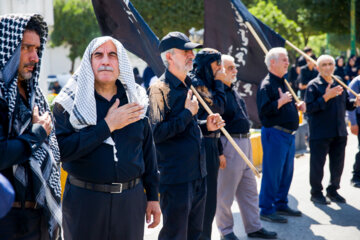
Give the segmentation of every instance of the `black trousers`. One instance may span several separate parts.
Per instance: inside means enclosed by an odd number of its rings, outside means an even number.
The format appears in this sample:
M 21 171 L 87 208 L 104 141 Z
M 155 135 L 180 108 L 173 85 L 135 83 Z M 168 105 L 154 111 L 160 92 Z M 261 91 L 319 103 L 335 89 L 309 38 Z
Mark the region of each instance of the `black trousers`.
M 318 196 L 322 194 L 322 190 L 323 188 L 321 183 L 323 178 L 325 160 L 328 153 L 329 157 L 330 181 L 326 191 L 330 193 L 334 192 L 340 188 L 340 181 L 342 173 L 344 167 L 345 149 L 347 141 L 347 136 L 343 137 L 339 137 L 324 139 L 314 140 L 310 140 L 310 176 L 311 194 L 314 196 Z
M 355 162 L 353 168 L 353 176 L 352 180 L 359 181 L 360 181 L 360 130 L 358 134 L 358 139 L 359 151 L 355 156 Z M 360 128 L 360 114 L 357 114 L 356 116 L 357 124 Z
M 63 202 L 63 222 L 64 236 L 65 240 L 80 240 L 84 239 L 89 240 L 113 240 L 117 239 L 136 240 L 143 240 L 144 228 L 145 214 L 147 202 L 142 183 L 131 189 L 123 191 L 122 193 L 105 193 L 92 191 L 74 186 L 67 181 L 65 188 Z
M 28 209 L 12 208 L 8 214 L 4 218 L 0 219 L 0 239 L 3 240 L 49 240 L 49 235 L 46 220 L 41 209 Z M 57 240 L 57 235 L 53 238 Z
M 205 205 L 206 189 L 206 179 L 202 178 L 194 181 L 178 184 L 160 184 L 160 204 L 163 216 L 163 226 L 159 234 L 158 240 L 199 240 L 202 230 Z
M 212 225 L 215 215 L 216 210 L 217 188 L 217 182 L 219 167 L 219 157 L 218 146 L 219 138 L 211 138 L 205 137 L 204 140 L 205 141 L 206 159 L 207 174 L 206 178 L 207 182 L 207 191 L 205 209 L 203 225 L 203 231 L 200 238 L 202 240 L 210 240 L 212 231 Z

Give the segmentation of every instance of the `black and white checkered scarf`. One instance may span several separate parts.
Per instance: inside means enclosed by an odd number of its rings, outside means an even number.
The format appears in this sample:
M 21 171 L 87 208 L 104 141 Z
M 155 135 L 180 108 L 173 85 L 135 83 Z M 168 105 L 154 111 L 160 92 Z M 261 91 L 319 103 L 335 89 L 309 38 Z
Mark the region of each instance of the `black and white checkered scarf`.
M 17 95 L 18 69 L 20 58 L 20 53 L 24 30 L 30 19 L 35 20 L 41 26 L 42 34 L 40 37 L 39 61 L 35 66 L 32 77 L 27 83 L 29 102 L 31 109 L 38 105 L 40 115 L 50 110 L 46 100 L 38 85 L 38 80 L 40 72 L 41 59 L 47 38 L 47 26 L 42 17 L 38 14 L 20 15 L 13 14 L 0 16 L 0 98 L 6 101 L 8 108 L 9 127 L 8 137 L 21 135 L 31 123 L 31 115 L 26 122 L 26 126 L 18 127 L 20 119 L 17 119 L 15 108 Z M 48 229 L 51 240 L 55 237 L 55 233 L 61 225 L 62 216 L 60 205 L 61 197 L 60 174 L 60 155 L 54 128 L 48 137 L 36 151 L 30 156 L 29 163 L 32 174 L 32 181 L 34 194 L 36 203 L 44 209 L 44 213 L 48 221 Z M 21 164 L 12 166 L 15 180 L 15 185 L 24 191 L 29 183 L 24 166 Z

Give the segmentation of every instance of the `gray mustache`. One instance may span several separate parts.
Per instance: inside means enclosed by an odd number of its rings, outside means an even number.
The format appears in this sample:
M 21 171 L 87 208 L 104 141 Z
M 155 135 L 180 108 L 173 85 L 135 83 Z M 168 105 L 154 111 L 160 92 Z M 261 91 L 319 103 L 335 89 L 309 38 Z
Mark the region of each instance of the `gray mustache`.
M 35 67 L 35 65 L 36 63 L 31 62 L 23 65 L 25 66 L 23 67 L 27 67 L 30 66 Z
M 114 69 L 110 66 L 101 66 L 98 68 L 98 72 L 103 71 L 112 71 L 113 73 Z

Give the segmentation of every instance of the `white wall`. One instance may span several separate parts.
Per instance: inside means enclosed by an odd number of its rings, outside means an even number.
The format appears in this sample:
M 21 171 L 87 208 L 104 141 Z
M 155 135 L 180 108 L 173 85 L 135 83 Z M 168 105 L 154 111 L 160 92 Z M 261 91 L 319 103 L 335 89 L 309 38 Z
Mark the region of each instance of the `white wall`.
M 12 13 L 38 13 L 42 15 L 47 23 L 50 27 L 54 25 L 53 6 L 53 0 L 0 0 L 0 15 Z M 48 69 L 47 65 L 48 63 L 47 55 L 46 50 L 42 59 L 42 63 L 40 75 L 40 87 L 46 94 L 47 90 L 47 86 L 46 79 L 49 74 L 46 69 Z
M 40 76 L 40 86 L 44 93 L 47 93 L 47 84 L 46 80 L 48 75 L 56 75 L 60 74 L 69 73 L 71 66 L 71 61 L 67 57 L 69 53 L 69 48 L 64 46 L 54 48 L 50 48 L 48 43 L 43 54 L 42 61 Z M 49 28 L 49 30 L 53 29 L 54 22 L 53 5 L 53 0 L 0 0 L 0 15 L 12 13 L 38 13 L 42 15 L 47 23 Z M 146 63 L 134 55 L 129 52 L 129 57 L 133 67 L 138 67 L 141 76 L 143 71 L 146 66 Z M 80 59 L 78 58 L 75 62 L 74 71 L 80 64 Z

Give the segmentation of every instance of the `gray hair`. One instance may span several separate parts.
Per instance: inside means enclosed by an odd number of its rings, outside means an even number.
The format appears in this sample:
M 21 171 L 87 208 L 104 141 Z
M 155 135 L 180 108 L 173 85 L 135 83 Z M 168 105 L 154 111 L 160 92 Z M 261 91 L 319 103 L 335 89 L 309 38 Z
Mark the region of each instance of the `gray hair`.
M 272 59 L 277 60 L 280 54 L 283 54 L 288 55 L 288 53 L 286 49 L 281 47 L 278 47 L 270 49 L 270 51 L 266 54 L 265 59 L 265 63 L 268 69 L 270 68 L 270 63 Z
M 169 64 L 166 58 L 167 53 L 171 53 L 172 54 L 174 53 L 174 49 L 172 48 L 173 49 L 169 49 L 161 53 L 161 57 L 164 64 L 167 69 L 169 65 Z
M 235 61 L 234 57 L 230 56 L 232 55 L 229 55 L 223 54 L 221 57 L 223 63 L 224 61 L 225 60 L 236 62 Z
M 331 60 L 334 65 L 335 65 L 335 61 L 333 57 L 329 55 L 323 54 L 325 55 L 322 55 L 318 58 L 316 64 L 317 62 L 317 66 L 319 66 L 322 61 L 327 60 Z

